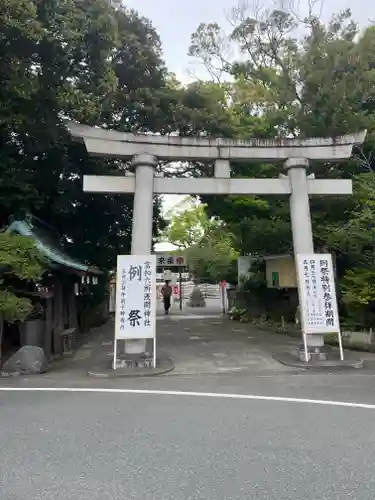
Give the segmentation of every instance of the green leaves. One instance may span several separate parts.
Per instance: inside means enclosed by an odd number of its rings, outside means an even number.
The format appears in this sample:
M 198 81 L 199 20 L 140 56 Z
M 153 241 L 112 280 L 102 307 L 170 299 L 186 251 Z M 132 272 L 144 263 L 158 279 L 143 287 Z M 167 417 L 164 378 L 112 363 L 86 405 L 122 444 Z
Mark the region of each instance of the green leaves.
M 193 35 L 189 53 L 204 63 L 213 79 L 222 83 L 230 77 L 233 90 L 232 106 L 246 107 L 252 116 L 266 116 L 277 129 L 273 133 L 280 136 L 291 134 L 301 136 L 333 136 L 358 130 L 366 126 L 366 118 L 362 104 L 364 100 L 374 93 L 373 68 L 374 28 L 370 27 L 361 33 L 352 18 L 350 10 L 345 10 L 334 16 L 328 24 L 324 24 L 313 11 L 304 19 L 291 9 L 257 10 L 252 12 L 245 5 L 235 8 L 232 22 L 233 30 L 227 34 L 217 23 L 201 24 Z
M 10 216 L 18 213 L 32 212 L 62 233 L 62 241 L 70 254 L 105 269 L 112 269 L 118 253 L 127 253 L 130 248 L 132 209 L 132 196 L 92 195 L 82 192 L 82 176 L 86 174 L 122 174 L 127 166 L 118 162 L 89 158 L 83 145 L 71 141 L 62 123 L 62 118 L 69 117 L 83 123 L 135 131 L 159 130 L 159 123 L 169 119 L 152 101 L 154 95 L 165 88 L 165 68 L 160 56 L 160 39 L 150 23 L 119 3 L 105 0 L 0 0 L 0 191 L 0 227 L 6 226 Z M 160 225 L 159 207 L 155 204 L 155 228 Z
M 236 270 L 236 253 L 233 247 L 233 242 L 231 236 L 223 229 L 208 231 L 203 237 L 199 243 L 187 249 L 186 254 L 189 268 L 196 278 L 217 282 L 222 279 L 229 279 L 231 282 Z
M 17 321 L 23 321 L 28 315 L 32 309 L 32 305 L 30 300 L 22 297 L 18 297 L 12 293 L 6 290 L 2 290 L 0 287 L 0 317 L 2 321 L 4 319 L 10 323 Z
M 251 12 L 242 4 L 233 10 L 232 32 L 226 33 L 218 24 L 201 25 L 193 35 L 190 54 L 201 59 L 208 69 L 213 81 L 225 86 L 230 97 L 228 104 L 232 116 L 231 129 L 234 137 L 242 138 L 254 136 L 264 138 L 292 137 L 335 136 L 368 129 L 367 141 L 362 150 L 354 150 L 354 160 L 341 163 L 318 163 L 310 166 L 317 178 L 354 178 L 354 196 L 341 198 L 313 197 L 310 202 L 316 251 L 334 251 L 336 255 L 338 277 L 342 282 L 342 296 L 347 314 L 355 314 L 362 324 L 368 324 L 368 311 L 374 306 L 375 220 L 374 142 L 375 132 L 375 28 L 370 26 L 360 32 L 349 10 L 342 11 L 325 24 L 312 9 L 305 18 L 290 10 L 280 9 Z M 242 254 L 264 255 L 292 252 L 292 238 L 290 226 L 288 200 L 269 197 L 203 197 L 208 217 L 217 217 L 233 235 L 233 246 Z M 254 164 L 232 165 L 232 176 L 245 177 L 277 177 L 283 169 L 274 165 Z
M 354 268 L 346 271 L 341 284 L 341 288 L 343 293 L 343 300 L 349 307 L 356 306 L 366 306 L 375 301 L 375 271 L 371 269 L 361 268 Z
M 187 248 L 197 244 L 201 241 L 210 223 L 205 212 L 205 208 L 204 205 L 193 205 L 179 213 L 173 215 L 168 227 L 167 228 L 164 235 L 169 242 L 181 248 Z
M 172 243 L 185 249 L 188 263 L 190 270 L 196 278 L 202 278 L 214 281 L 226 278 L 233 273 L 233 267 L 236 256 L 233 244 L 233 237 L 222 222 L 216 219 L 207 217 L 205 204 L 194 204 L 193 200 L 186 199 L 184 205 L 188 207 L 179 213 L 173 215 L 169 225 L 166 230 L 164 236 Z
M 40 279 L 44 271 L 46 263 L 32 240 L 26 237 L 17 235 L 10 235 L 0 231 L 0 317 L 3 316 L 5 320 L 12 322 L 18 320 L 23 320 L 31 310 L 31 303 L 28 299 L 16 296 L 11 289 L 6 283 L 7 277 L 15 277 L 22 280 L 35 282 Z
M 34 281 L 40 278 L 44 270 L 44 266 L 45 262 L 32 240 L 26 237 L 17 235 L 10 235 L 0 231 L 0 267 L 5 273 L 14 275 L 20 279 Z

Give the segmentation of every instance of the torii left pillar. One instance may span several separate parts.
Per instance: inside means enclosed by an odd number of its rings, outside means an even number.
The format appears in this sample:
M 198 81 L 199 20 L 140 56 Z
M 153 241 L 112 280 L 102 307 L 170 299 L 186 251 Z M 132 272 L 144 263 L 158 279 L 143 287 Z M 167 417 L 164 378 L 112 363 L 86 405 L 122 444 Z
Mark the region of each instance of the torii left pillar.
M 135 185 L 133 207 L 132 232 L 131 255 L 150 255 L 152 248 L 153 203 L 154 183 L 154 175 L 157 164 L 157 158 L 153 155 L 141 153 L 132 157 L 132 165 L 135 175 Z M 136 346 L 132 345 L 132 354 L 137 350 L 139 355 L 147 351 L 147 339 L 138 339 Z M 125 352 L 127 352 L 127 347 L 128 341 L 125 340 Z
M 155 156 L 147 154 L 140 154 L 133 157 L 132 163 L 135 173 L 135 185 L 133 211 L 131 251 L 132 255 L 151 255 L 152 243 L 153 208 L 154 174 L 158 160 Z

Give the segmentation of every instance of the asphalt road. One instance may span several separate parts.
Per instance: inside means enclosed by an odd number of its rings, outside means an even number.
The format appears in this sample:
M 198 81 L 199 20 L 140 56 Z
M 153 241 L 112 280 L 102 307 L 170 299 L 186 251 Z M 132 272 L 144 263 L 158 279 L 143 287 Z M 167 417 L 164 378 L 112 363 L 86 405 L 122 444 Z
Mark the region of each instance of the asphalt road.
M 7 500 L 118 500 L 222 500 L 266 499 L 271 500 L 293 500 L 372 499 L 375 488 L 374 462 L 375 458 L 375 409 L 343 407 L 288 401 L 271 401 L 154 394 L 47 392 L 6 392 L 0 392 L 0 500 Z M 223 387 L 244 388 L 246 384 L 237 378 L 225 379 L 219 377 L 212 381 L 185 380 L 185 390 L 205 390 Z M 307 385 L 310 379 L 317 389 L 316 395 L 328 400 L 337 393 L 335 386 L 344 387 L 344 379 L 331 378 L 330 388 L 318 377 L 288 379 Z M 168 390 L 183 390 L 184 380 L 164 381 L 139 381 L 139 388 L 155 389 L 162 384 L 169 385 Z M 367 391 L 358 398 L 374 403 L 371 390 L 373 378 L 362 378 Z M 271 380 L 258 387 L 258 393 L 271 392 Z M 279 384 L 280 394 L 290 395 L 294 390 L 282 390 Z

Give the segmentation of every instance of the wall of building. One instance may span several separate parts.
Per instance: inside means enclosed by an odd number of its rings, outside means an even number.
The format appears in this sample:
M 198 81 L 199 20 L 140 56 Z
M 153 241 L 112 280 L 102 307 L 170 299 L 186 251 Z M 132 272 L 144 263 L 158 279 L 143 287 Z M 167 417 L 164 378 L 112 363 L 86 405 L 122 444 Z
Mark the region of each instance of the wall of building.
M 270 288 L 297 288 L 297 282 L 296 271 L 293 257 L 288 255 L 289 256 L 284 256 L 268 258 L 266 260 L 266 272 L 267 286 Z

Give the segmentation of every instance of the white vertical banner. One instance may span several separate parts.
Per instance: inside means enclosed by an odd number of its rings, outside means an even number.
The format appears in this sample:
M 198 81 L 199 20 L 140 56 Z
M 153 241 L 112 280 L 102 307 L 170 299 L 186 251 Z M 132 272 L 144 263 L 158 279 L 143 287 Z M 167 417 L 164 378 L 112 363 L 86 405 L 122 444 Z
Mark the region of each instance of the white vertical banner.
M 305 334 L 315 334 L 338 333 L 340 337 L 340 328 L 335 287 L 335 283 L 332 258 L 330 254 L 299 254 L 297 257 L 297 272 L 300 297 L 301 323 Z
M 156 255 L 150 255 L 143 256 L 135 255 L 119 255 L 117 261 L 116 298 L 115 335 L 115 340 L 128 339 L 155 339 L 156 327 Z

